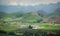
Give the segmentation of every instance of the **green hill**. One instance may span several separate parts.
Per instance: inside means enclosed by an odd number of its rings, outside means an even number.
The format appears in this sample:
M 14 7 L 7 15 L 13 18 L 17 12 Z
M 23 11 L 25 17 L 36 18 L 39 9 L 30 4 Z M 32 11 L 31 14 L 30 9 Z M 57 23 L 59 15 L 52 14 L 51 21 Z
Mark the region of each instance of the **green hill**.
M 29 23 L 41 23 L 39 22 L 43 21 L 43 17 L 41 16 L 36 12 L 31 12 L 27 13 L 21 12 L 18 12 L 14 13 L 7 15 L 8 16 L 4 18 L 4 21 L 11 22 L 16 22 Z
M 43 20 L 42 17 L 37 14 L 30 13 L 29 15 L 29 13 L 27 14 L 23 17 L 22 16 L 22 20 L 20 21 L 27 23 L 25 22 L 30 23 L 34 23 L 41 22 Z

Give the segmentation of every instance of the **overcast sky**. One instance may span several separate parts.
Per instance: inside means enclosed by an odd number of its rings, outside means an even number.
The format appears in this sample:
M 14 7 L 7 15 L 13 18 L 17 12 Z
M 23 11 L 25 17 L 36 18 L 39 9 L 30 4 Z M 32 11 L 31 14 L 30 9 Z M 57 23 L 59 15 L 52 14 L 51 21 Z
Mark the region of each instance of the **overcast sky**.
M 0 5 L 7 5 L 18 6 L 16 5 L 25 6 L 33 6 L 43 4 L 47 4 L 60 2 L 60 0 L 0 0 Z

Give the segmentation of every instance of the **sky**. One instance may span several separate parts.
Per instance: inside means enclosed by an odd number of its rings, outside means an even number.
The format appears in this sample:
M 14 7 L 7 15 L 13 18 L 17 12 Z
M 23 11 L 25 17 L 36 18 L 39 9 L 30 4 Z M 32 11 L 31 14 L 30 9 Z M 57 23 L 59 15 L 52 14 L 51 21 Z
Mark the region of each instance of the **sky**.
M 34 6 L 42 4 L 47 4 L 60 2 L 60 0 L 0 0 L 0 5 L 12 6 L 19 6 L 17 5 L 22 6 Z

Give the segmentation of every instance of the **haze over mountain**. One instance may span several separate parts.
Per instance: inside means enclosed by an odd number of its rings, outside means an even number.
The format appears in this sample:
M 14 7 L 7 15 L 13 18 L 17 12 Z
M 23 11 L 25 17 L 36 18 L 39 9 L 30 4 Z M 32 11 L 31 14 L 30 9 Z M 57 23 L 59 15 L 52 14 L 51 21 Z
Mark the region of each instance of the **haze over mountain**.
M 42 10 L 49 13 L 53 12 L 58 8 L 60 7 L 60 2 L 55 3 L 47 4 L 42 4 L 34 6 L 6 6 L 0 5 L 0 11 L 8 12 L 8 13 L 12 12 L 21 11 L 29 12 L 33 12 L 37 11 Z

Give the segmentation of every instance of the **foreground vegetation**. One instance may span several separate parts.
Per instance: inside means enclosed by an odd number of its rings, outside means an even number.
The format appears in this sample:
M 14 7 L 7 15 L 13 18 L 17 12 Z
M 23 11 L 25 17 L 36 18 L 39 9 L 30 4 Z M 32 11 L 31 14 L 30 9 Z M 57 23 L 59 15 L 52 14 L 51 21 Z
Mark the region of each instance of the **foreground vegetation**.
M 8 32 L 8 33 L 4 31 L 3 33 L 0 33 L 0 36 L 60 36 L 60 30 L 44 30 L 32 29 L 19 29 L 14 31 Z M 4 32 L 5 32 L 5 33 L 4 34 Z

